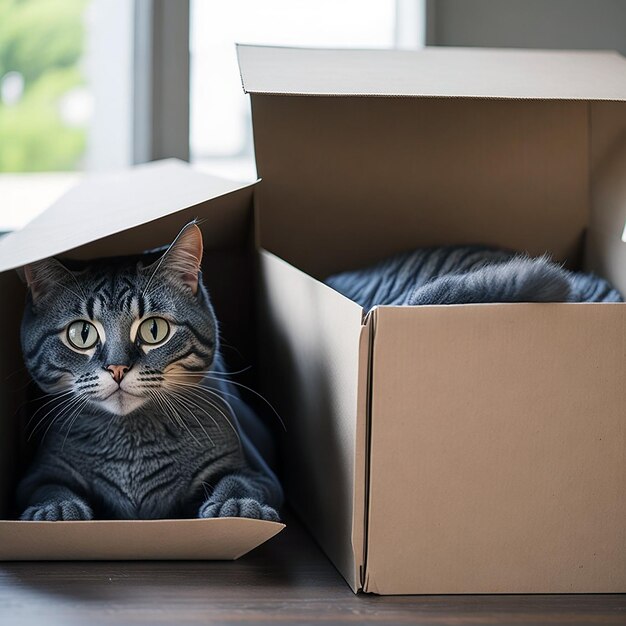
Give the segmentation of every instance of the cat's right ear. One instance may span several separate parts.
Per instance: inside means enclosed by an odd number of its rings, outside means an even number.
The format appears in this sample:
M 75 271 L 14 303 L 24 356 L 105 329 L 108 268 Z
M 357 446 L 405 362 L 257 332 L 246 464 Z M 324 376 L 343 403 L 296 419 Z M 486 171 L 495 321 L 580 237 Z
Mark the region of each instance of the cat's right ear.
M 64 282 L 67 278 L 68 270 L 56 259 L 52 257 L 28 264 L 19 270 L 18 273 L 22 279 L 27 285 L 30 291 L 33 302 L 35 305 L 50 292 L 53 288 L 58 286 Z

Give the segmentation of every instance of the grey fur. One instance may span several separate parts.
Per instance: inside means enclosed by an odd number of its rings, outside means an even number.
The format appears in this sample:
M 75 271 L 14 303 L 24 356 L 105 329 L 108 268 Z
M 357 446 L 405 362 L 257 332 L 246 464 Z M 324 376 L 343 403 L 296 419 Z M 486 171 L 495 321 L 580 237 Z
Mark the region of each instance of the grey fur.
M 346 272 L 329 277 L 326 281 L 330 286 L 368 309 L 378 305 L 411 305 L 511 302 L 621 302 L 623 297 L 606 281 L 594 275 L 567 271 L 546 256 L 535 258 L 505 250 L 479 246 L 452 246 L 437 248 L 424 248 L 393 257 L 368 268 Z
M 277 479 L 256 447 L 267 446 L 268 436 L 256 415 L 244 404 L 224 372 L 219 355 L 217 320 L 200 276 L 196 294 L 189 286 L 190 274 L 189 259 L 176 241 L 166 254 L 95 261 L 81 268 L 67 268 L 52 259 L 28 268 L 31 288 L 22 324 L 22 343 L 25 362 L 33 379 L 46 392 L 54 394 L 50 406 L 34 417 L 30 428 L 41 440 L 35 461 L 18 487 L 18 500 L 23 520 L 141 519 L 234 516 L 277 520 L 283 494 Z M 89 355 L 70 348 L 64 334 L 70 322 L 79 319 L 97 322 L 105 335 Z M 151 349 L 131 337 L 138 318 L 145 319 L 153 315 L 168 316 L 172 330 L 165 343 Z M 130 367 L 118 390 L 110 372 L 105 369 L 110 364 L 124 364 Z M 113 391 L 113 400 L 104 397 Z

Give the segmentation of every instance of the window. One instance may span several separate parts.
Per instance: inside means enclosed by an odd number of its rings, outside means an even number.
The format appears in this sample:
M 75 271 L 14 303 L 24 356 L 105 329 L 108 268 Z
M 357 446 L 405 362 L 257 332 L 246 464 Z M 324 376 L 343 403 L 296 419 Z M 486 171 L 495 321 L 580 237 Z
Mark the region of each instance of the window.
M 190 51 L 191 55 L 190 148 L 192 162 L 214 173 L 238 180 L 253 180 L 256 176 L 253 153 L 252 132 L 248 98 L 243 95 L 236 59 L 235 42 L 244 43 L 322 47 L 392 47 L 400 45 L 415 47 L 422 43 L 423 37 L 419 31 L 418 2 L 391 0 L 289 0 L 232 0 L 228 2 L 208 2 L 201 0 L 191 0 Z
M 113 169 L 160 157 L 179 156 L 213 172 L 233 179 L 253 180 L 256 176 L 248 98 L 242 92 L 235 52 L 235 42 L 264 44 L 333 47 L 416 47 L 423 44 L 424 0 L 236 0 L 225 2 L 195 0 L 0 0 L 0 231 L 20 227 L 44 209 L 86 172 Z
M 0 231 L 20 227 L 47 206 L 77 181 L 83 171 L 126 165 L 130 162 L 128 144 L 130 112 L 130 38 L 132 3 L 119 0 L 0 0 Z

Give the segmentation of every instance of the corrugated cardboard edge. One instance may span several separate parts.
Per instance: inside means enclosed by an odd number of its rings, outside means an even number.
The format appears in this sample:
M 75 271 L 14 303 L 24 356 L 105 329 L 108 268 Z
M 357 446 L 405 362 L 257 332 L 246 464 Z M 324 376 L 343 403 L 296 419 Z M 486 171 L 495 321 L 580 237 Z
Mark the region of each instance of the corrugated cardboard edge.
M 242 86 L 245 93 L 276 96 L 345 97 L 462 98 L 521 100 L 625 101 L 626 93 L 621 85 L 626 71 L 625 61 L 616 51 L 545 50 L 445 47 L 428 46 L 419 50 L 341 49 L 237 44 L 236 48 Z
M 375 309 L 364 315 L 359 347 L 359 362 L 358 385 L 357 414 L 355 438 L 355 451 L 352 546 L 354 554 L 355 568 L 354 576 L 351 586 L 355 593 L 361 592 L 365 587 L 367 548 L 367 532 L 369 493 L 369 459 L 372 371 L 375 321 Z
M 243 518 L 212 518 L 206 519 L 85 521 L 45 522 L 0 521 L 0 560 L 236 560 L 281 532 L 286 526 L 281 523 Z
M 366 439 L 364 447 L 365 451 L 365 478 L 363 482 L 363 492 L 365 500 L 365 505 L 362 511 L 362 521 L 364 530 L 363 543 L 363 565 L 361 571 L 361 585 L 360 592 L 377 595 L 379 591 L 367 567 L 368 546 L 370 542 L 369 537 L 369 527 L 371 492 L 370 469 L 371 447 L 372 398 L 374 375 L 374 352 L 379 306 L 375 306 L 367 313 L 364 323 L 370 328 L 367 352 L 367 366 L 366 371 L 367 381 L 366 396 L 367 408 L 365 417 Z

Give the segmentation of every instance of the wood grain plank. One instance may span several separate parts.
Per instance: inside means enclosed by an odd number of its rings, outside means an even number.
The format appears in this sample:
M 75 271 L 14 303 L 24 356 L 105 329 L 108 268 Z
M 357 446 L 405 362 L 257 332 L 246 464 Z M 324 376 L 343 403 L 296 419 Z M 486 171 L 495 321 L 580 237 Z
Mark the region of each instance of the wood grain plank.
M 626 624 L 626 595 L 405 596 L 383 597 L 364 595 L 355 596 L 296 520 L 289 519 L 287 530 L 238 562 L 6 562 L 0 564 L 0 624 L 23 625 L 60 625 L 185 624 L 386 624 L 461 625 L 491 624 L 518 626 L 529 624 Z

